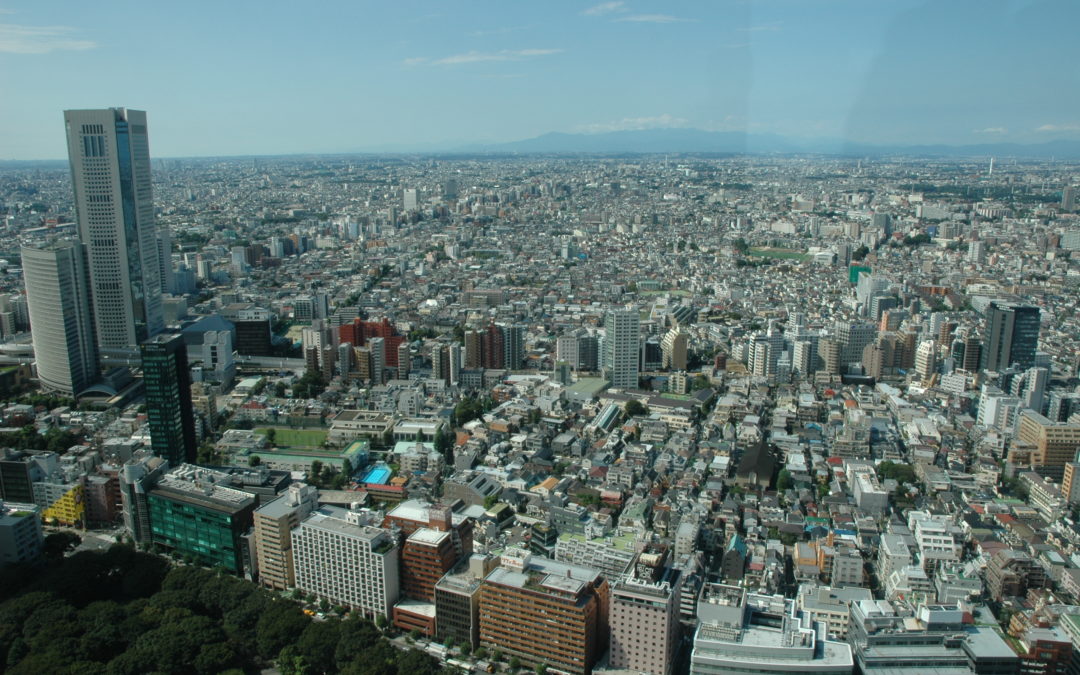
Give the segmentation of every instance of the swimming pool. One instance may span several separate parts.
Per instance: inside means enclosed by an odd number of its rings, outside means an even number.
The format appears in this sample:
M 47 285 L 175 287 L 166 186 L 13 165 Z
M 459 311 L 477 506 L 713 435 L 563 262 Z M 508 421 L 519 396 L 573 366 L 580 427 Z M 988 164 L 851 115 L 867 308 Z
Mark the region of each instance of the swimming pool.
M 384 465 L 376 465 L 366 472 L 359 482 L 365 483 L 382 484 L 386 484 L 389 480 L 391 475 L 391 471 L 389 467 Z

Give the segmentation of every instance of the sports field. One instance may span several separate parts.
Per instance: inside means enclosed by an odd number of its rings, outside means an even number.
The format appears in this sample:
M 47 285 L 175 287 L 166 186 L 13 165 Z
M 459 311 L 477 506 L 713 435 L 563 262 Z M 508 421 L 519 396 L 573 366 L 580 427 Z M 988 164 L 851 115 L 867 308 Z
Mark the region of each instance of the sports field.
M 279 428 L 275 427 L 274 445 L 281 447 L 310 448 L 320 448 L 326 440 L 327 432 L 323 430 Z M 256 428 L 254 431 L 265 436 L 270 428 Z

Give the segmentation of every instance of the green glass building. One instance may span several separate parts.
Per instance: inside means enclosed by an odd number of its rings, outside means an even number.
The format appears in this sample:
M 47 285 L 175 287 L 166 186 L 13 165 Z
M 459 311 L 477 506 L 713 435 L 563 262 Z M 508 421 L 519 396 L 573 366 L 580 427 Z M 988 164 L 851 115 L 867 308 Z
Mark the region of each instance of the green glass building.
M 243 536 L 253 524 L 253 513 L 257 505 L 257 498 L 249 493 L 221 486 L 199 476 L 199 469 L 189 465 L 180 469 L 192 475 L 177 476 L 167 474 L 148 495 L 152 542 L 177 552 L 194 556 L 200 563 L 212 566 L 220 565 L 238 575 L 243 572 L 245 556 Z
M 172 466 L 195 461 L 197 444 L 186 346 L 180 334 L 159 335 L 143 343 L 141 349 L 146 405 L 151 438 L 151 448 L 155 455 L 166 458 Z

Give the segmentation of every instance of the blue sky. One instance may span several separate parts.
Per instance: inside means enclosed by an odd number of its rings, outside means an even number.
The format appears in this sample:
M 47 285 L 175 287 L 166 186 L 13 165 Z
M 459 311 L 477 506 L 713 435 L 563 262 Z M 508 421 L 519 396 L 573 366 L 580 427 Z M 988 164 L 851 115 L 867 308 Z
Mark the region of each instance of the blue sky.
M 511 0 L 485 2 L 314 0 L 310 3 L 234 0 L 171 2 L 0 0 L 0 159 L 64 158 L 62 109 L 124 106 L 147 110 L 155 157 L 441 149 L 522 139 L 553 131 L 583 132 L 660 127 L 741 130 L 803 138 L 836 138 L 875 143 L 978 143 L 996 141 L 1037 142 L 1080 138 L 1080 46 L 1074 34 L 1080 21 L 1078 0 L 704 0 L 700 2 Z

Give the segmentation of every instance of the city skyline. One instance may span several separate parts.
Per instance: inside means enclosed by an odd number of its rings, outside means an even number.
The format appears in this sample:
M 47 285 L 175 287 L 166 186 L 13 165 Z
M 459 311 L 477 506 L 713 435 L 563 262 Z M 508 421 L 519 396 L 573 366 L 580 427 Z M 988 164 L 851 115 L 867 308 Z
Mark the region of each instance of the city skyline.
M 776 134 L 797 139 L 838 139 L 854 143 L 971 145 L 992 142 L 1036 143 L 1080 139 L 1078 75 L 1054 65 L 1076 62 L 1080 49 L 1065 31 L 1080 17 L 1076 4 L 1048 1 L 859 3 L 843 0 L 821 4 L 790 1 L 658 4 L 626 1 L 511 6 L 494 4 L 454 8 L 427 2 L 405 7 L 327 4 L 298 13 L 285 6 L 216 8 L 208 25 L 204 6 L 142 7 L 134 14 L 120 4 L 90 10 L 68 2 L 43 8 L 15 1 L 0 9 L 0 88 L 29 95 L 9 97 L 1 110 L 0 159 L 61 159 L 64 149 L 54 132 L 59 110 L 124 105 L 151 111 L 155 121 L 154 157 L 457 150 L 517 141 L 550 133 L 584 133 L 665 128 Z

